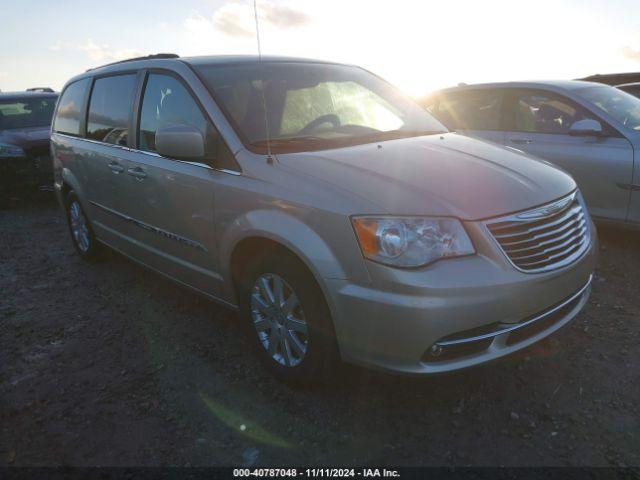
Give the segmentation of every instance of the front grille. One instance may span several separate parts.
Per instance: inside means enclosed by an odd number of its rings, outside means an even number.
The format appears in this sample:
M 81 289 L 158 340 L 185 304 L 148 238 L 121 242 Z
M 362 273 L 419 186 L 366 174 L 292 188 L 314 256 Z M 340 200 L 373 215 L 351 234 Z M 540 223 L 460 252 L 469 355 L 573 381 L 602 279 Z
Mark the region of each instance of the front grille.
M 571 263 L 580 257 L 590 245 L 589 220 L 575 192 L 562 199 L 540 207 L 503 218 L 492 220 L 486 224 L 488 229 L 513 265 L 522 271 L 532 273 L 556 269 Z

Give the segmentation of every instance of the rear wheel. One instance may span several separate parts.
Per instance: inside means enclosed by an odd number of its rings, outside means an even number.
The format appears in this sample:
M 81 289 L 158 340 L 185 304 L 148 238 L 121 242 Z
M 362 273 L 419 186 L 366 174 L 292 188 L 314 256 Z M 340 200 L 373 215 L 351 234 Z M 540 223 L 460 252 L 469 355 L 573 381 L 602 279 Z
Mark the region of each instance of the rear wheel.
M 320 381 L 330 373 L 337 362 L 338 352 L 331 317 L 323 295 L 311 273 L 292 255 L 279 252 L 264 259 L 247 273 L 241 287 L 242 304 L 241 308 L 248 325 L 249 334 L 253 339 L 258 355 L 265 366 L 278 378 L 291 383 L 308 385 Z
M 85 260 L 90 261 L 95 259 L 100 249 L 100 245 L 96 240 L 89 221 L 85 214 L 78 198 L 74 192 L 70 192 L 67 198 L 66 209 L 69 231 L 75 248 L 79 255 Z

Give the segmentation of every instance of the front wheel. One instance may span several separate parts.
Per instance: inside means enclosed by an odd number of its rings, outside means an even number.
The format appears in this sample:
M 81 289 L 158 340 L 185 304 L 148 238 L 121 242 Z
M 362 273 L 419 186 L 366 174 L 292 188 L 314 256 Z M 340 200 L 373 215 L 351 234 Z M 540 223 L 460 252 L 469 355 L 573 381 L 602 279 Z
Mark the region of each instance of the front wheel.
M 263 364 L 278 378 L 290 383 L 310 385 L 325 379 L 335 365 L 338 357 L 335 335 L 330 314 L 322 292 L 309 271 L 294 256 L 284 253 L 276 253 L 260 261 L 246 276 L 241 289 L 242 302 L 242 313 L 246 320 L 258 354 Z

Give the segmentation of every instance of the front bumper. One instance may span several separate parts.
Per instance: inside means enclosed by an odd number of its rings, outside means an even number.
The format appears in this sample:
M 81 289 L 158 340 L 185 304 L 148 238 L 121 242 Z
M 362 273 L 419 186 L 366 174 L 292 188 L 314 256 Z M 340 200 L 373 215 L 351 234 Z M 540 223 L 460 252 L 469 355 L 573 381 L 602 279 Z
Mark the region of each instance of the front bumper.
M 29 151 L 26 156 L 18 157 L 0 158 L 0 189 L 13 192 L 28 187 L 44 185 L 53 186 L 53 173 L 52 162 L 47 149 L 31 149 L 34 151 Z
M 598 249 L 595 228 L 591 225 L 591 245 L 581 258 L 565 267 L 545 273 L 529 274 L 516 270 L 489 239 L 480 245 L 476 256 L 441 261 L 424 269 L 402 270 L 371 264 L 369 268 L 375 286 L 358 286 L 342 280 L 325 280 L 332 307 L 336 332 L 342 356 L 345 361 L 391 371 L 415 374 L 432 374 L 453 371 L 491 361 L 533 344 L 569 323 L 587 302 Z

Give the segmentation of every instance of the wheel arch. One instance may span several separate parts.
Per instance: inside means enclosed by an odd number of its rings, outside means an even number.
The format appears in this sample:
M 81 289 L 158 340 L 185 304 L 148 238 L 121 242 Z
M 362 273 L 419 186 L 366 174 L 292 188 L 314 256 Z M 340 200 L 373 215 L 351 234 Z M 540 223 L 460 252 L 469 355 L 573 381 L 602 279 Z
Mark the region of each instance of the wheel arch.
M 239 293 L 242 289 L 241 283 L 243 276 L 255 263 L 270 255 L 278 255 L 282 258 L 288 256 L 302 268 L 306 270 L 315 284 L 322 296 L 322 300 L 329 315 L 328 321 L 332 336 L 335 340 L 338 354 L 341 355 L 338 339 L 338 333 L 335 322 L 335 310 L 332 298 L 325 284 L 318 276 L 317 270 L 308 263 L 308 259 L 281 241 L 276 240 L 272 237 L 253 234 L 243 238 L 234 246 L 229 261 L 229 269 L 234 298 L 239 305 Z
M 75 193 L 86 213 L 87 210 L 87 206 L 84 199 L 84 191 L 81 184 L 69 168 L 63 168 L 61 174 L 61 180 L 59 184 L 56 184 L 56 187 L 60 193 L 60 199 L 63 206 L 66 204 L 67 197 L 72 190 Z
M 228 279 L 231 286 L 230 297 L 237 300 L 236 283 L 246 265 L 258 260 L 273 249 L 280 249 L 293 255 L 311 274 L 323 293 L 331 311 L 332 309 L 330 297 L 322 280 L 324 278 L 346 278 L 344 270 L 326 242 L 315 231 L 298 219 L 287 214 L 277 211 L 254 211 L 234 221 L 221 240 L 220 248 L 224 278 Z

